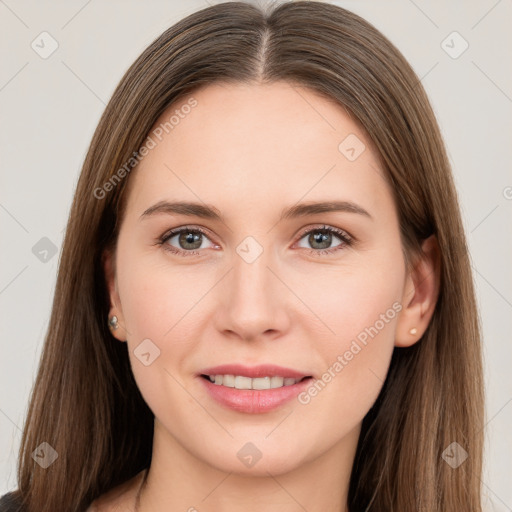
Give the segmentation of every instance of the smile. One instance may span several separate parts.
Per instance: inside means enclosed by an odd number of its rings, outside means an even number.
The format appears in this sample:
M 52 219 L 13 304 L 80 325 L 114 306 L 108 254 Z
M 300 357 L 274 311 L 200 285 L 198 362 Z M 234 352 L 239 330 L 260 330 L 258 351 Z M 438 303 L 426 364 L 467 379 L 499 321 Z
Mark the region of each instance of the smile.
M 294 400 L 300 393 L 305 391 L 313 380 L 311 376 L 299 378 L 277 376 L 251 377 L 227 374 L 217 375 L 201 374 L 199 380 L 202 384 L 207 396 L 221 406 L 239 413 L 260 414 L 270 412 L 283 406 L 287 403 Z
M 240 390 L 259 390 L 274 389 L 293 385 L 309 377 L 295 378 L 276 376 L 267 376 L 254 378 L 238 375 L 227 375 L 202 375 L 202 377 L 207 378 L 216 385 L 239 389 Z

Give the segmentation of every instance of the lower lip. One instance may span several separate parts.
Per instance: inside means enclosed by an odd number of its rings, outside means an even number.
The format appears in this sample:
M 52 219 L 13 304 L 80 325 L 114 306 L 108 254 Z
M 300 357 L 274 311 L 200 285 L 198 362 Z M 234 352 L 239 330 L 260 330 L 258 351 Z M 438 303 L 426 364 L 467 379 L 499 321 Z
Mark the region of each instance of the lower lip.
M 211 397 L 222 405 L 237 411 L 247 413 L 264 413 L 276 409 L 285 403 L 291 400 L 307 387 L 312 382 L 313 378 L 308 378 L 293 385 L 285 386 L 278 388 L 259 390 L 242 390 L 214 384 L 210 380 L 200 376 L 199 379 L 202 381 Z

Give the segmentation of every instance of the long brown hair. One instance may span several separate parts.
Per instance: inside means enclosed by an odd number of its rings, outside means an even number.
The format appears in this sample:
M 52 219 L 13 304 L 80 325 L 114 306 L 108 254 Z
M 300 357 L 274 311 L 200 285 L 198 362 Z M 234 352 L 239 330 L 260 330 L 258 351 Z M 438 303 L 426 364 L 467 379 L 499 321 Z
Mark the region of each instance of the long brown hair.
M 61 255 L 51 317 L 25 423 L 19 455 L 18 488 L 15 494 L 28 512 L 83 511 L 92 500 L 150 465 L 154 418 L 134 382 L 125 345 L 113 338 L 107 327 L 109 304 L 102 261 L 105 249 L 115 247 L 130 170 L 126 165 L 144 142 L 156 120 L 171 103 L 187 98 L 196 88 L 216 82 L 270 83 L 279 80 L 310 88 L 343 106 L 362 124 L 378 151 L 395 194 L 404 251 L 408 260 L 418 254 L 421 241 L 434 233 L 441 251 L 441 289 L 432 321 L 421 340 L 410 348 L 395 348 L 386 380 L 377 401 L 364 419 L 351 478 L 348 504 L 351 512 L 369 511 L 481 512 L 480 481 L 482 458 L 483 395 L 480 330 L 468 252 L 451 171 L 440 132 L 421 82 L 399 51 L 379 31 L 358 16 L 333 4 L 297 0 L 262 8 L 243 2 L 224 2 L 191 14 L 161 34 L 137 59 L 122 78 L 100 120 L 84 162 L 71 209 Z M 36 463 L 31 453 L 44 441 L 57 451 L 58 459 L 45 470 Z M 455 469 L 442 458 L 443 450 L 456 441 L 470 456 Z M 104 184 L 119 176 L 121 167 L 127 171 L 107 190 Z

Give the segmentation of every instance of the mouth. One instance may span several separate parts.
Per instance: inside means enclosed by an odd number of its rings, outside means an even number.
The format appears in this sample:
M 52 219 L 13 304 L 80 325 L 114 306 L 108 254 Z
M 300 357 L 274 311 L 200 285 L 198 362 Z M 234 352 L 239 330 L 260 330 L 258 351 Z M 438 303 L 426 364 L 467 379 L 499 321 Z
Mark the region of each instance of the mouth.
M 312 376 L 305 376 L 301 378 L 297 378 L 280 376 L 266 376 L 253 378 L 241 375 L 221 374 L 212 374 L 210 375 L 204 374 L 199 375 L 205 379 L 218 386 L 222 386 L 230 388 L 234 388 L 240 390 L 266 390 L 292 386 L 305 380 L 312 379 Z
M 222 407 L 238 413 L 253 414 L 269 413 L 276 410 L 295 399 L 310 386 L 314 380 L 312 376 L 286 377 L 278 375 L 267 375 L 260 377 L 249 377 L 242 375 L 201 373 L 198 380 L 202 383 L 206 396 Z
M 261 365 L 254 367 L 249 367 L 241 365 L 232 364 L 203 369 L 197 374 L 207 396 L 221 406 L 240 413 L 265 413 L 277 409 L 295 398 L 308 387 L 313 380 L 314 376 L 292 369 L 274 365 Z

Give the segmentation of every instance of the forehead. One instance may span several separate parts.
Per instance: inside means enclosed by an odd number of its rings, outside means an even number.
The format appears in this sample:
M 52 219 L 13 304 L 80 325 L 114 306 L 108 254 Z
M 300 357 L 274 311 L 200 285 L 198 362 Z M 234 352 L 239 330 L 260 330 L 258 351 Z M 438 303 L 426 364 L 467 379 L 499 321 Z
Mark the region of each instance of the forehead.
M 284 82 L 256 85 L 219 83 L 206 86 L 181 99 L 166 109 L 149 132 L 153 147 L 145 155 L 133 174 L 133 193 L 129 203 L 140 203 L 140 208 L 149 201 L 178 197 L 205 201 L 215 204 L 221 199 L 232 204 L 267 204 L 272 201 L 282 204 L 284 198 L 293 203 L 300 199 L 315 200 L 317 195 L 324 199 L 339 199 L 342 194 L 366 195 L 368 201 L 374 201 L 373 195 L 382 193 L 382 187 L 388 188 L 375 148 L 362 127 L 348 113 L 343 106 L 311 90 Z

